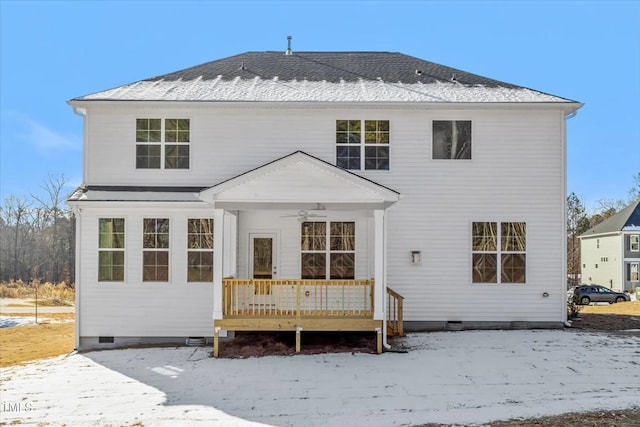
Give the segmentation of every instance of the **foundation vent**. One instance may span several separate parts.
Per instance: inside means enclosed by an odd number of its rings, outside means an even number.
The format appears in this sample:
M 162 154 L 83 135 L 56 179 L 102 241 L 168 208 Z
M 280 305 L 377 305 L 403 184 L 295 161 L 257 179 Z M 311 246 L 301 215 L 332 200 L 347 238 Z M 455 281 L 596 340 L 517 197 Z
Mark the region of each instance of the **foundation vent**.
M 200 347 L 205 345 L 207 340 L 203 337 L 188 337 L 185 342 L 186 346 L 191 347 Z
M 447 321 L 445 327 L 446 331 L 462 331 L 464 327 L 463 322 L 461 321 Z

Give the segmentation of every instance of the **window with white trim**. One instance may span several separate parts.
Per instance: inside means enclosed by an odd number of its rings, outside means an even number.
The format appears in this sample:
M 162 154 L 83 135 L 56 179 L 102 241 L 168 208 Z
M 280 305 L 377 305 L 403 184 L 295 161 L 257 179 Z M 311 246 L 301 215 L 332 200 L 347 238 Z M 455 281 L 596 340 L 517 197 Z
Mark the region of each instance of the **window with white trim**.
M 303 222 L 301 226 L 301 279 L 355 279 L 355 222 Z
M 526 283 L 526 222 L 472 222 L 472 283 Z
M 390 154 L 389 147 L 390 139 L 389 120 L 336 120 L 336 165 L 344 169 L 357 170 L 389 170 Z
M 107 281 L 120 282 L 124 281 L 125 271 L 125 218 L 99 218 L 98 255 L 98 281 Z
M 434 120 L 432 123 L 432 159 L 472 159 L 472 132 L 471 121 L 451 120 Z
M 640 280 L 640 263 L 636 262 L 632 262 L 627 264 L 626 279 L 628 281 L 635 282 L 639 282 Z
M 136 169 L 188 169 L 190 162 L 190 119 L 137 118 L 136 123 Z
M 640 235 L 630 235 L 629 238 L 629 247 L 630 251 L 636 252 L 640 252 Z
M 187 247 L 188 269 L 187 282 L 213 282 L 213 219 L 207 218 L 199 218 L 197 219 L 188 219 L 188 233 L 187 237 L 188 241 Z
M 169 282 L 169 219 L 165 218 L 143 218 L 143 281 Z

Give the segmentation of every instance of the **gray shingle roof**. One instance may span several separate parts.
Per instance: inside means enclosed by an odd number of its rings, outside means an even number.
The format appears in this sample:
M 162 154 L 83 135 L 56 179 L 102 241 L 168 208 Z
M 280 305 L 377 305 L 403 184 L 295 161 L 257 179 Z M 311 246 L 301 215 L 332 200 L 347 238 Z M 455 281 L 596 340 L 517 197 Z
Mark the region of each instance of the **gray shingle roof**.
M 247 52 L 233 56 L 76 98 L 71 101 L 156 101 L 257 102 L 383 102 L 414 103 L 550 103 L 570 113 L 581 107 L 576 101 L 477 75 L 396 52 L 296 52 L 288 56 L 281 52 Z
M 601 223 L 586 231 L 581 237 L 588 237 L 592 235 L 596 235 L 623 231 L 628 230 L 640 230 L 640 200 L 637 200 Z
M 263 79 L 296 80 L 338 82 L 342 81 L 349 82 L 364 80 L 411 83 L 451 82 L 453 77 L 461 84 L 514 88 L 518 86 L 477 75 L 396 52 L 296 52 L 291 55 L 286 55 L 282 52 L 266 51 L 268 52 L 249 52 L 209 62 L 189 68 L 144 80 L 151 81 L 191 80 L 201 77 L 205 80 L 211 80 L 222 76 L 222 80 L 232 80 L 236 78 L 249 79 L 259 77 Z

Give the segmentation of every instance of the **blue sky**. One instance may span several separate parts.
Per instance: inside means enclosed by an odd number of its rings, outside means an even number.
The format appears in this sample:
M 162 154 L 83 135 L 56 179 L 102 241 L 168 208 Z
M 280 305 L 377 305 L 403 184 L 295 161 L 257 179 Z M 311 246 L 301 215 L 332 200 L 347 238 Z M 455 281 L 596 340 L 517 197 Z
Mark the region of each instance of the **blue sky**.
M 640 2 L 632 1 L 468 1 L 190 1 L 22 1 L 0 0 L 0 197 L 38 195 L 49 174 L 66 176 L 70 189 L 82 182 L 82 121 L 65 102 L 72 98 L 247 51 L 286 50 L 286 35 L 293 35 L 292 48 L 299 51 L 394 51 L 582 102 L 586 105 L 568 123 L 568 192 L 574 191 L 591 210 L 603 199 L 625 199 L 640 168 Z

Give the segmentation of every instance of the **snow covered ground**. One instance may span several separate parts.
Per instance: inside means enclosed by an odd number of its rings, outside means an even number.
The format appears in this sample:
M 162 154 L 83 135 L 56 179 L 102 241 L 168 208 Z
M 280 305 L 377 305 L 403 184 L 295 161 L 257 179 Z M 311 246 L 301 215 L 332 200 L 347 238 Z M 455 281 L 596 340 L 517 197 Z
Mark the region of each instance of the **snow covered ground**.
M 130 425 L 139 421 L 145 426 L 215 425 L 220 426 L 394 426 L 426 423 L 473 424 L 518 417 L 533 417 L 571 412 L 638 407 L 640 400 L 640 336 L 636 334 L 609 334 L 580 332 L 573 330 L 472 331 L 411 334 L 402 340 L 410 352 L 375 355 L 349 353 L 242 359 L 214 359 L 210 357 L 211 348 L 154 348 L 102 351 L 69 355 L 2 370 L 1 378 L 2 422 L 24 425 Z

